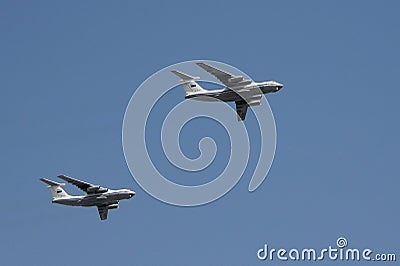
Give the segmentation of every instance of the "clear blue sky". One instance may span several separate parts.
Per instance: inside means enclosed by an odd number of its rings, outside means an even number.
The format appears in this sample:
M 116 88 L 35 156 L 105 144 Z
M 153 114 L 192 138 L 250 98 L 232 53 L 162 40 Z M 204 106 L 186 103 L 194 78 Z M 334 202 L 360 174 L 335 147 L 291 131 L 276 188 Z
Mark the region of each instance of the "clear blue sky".
M 257 261 L 256 252 L 265 242 L 275 247 L 321 248 L 333 244 L 339 236 L 346 236 L 350 246 L 399 253 L 399 206 L 400 166 L 399 162 L 400 66 L 399 2 L 395 1 L 271 1 L 245 2 L 199 1 L 195 3 L 167 1 L 39 1 L 0 1 L 0 74 L 1 162 L 2 212 L 0 222 L 0 260 L 2 265 L 120 265 L 259 265 L 271 263 Z M 255 193 L 247 192 L 250 175 L 245 175 L 234 189 L 218 201 L 201 207 L 185 208 L 164 204 L 147 195 L 134 181 L 125 163 L 121 142 L 122 121 L 126 106 L 135 89 L 152 73 L 170 64 L 192 59 L 211 59 L 234 65 L 256 80 L 275 79 L 286 85 L 278 94 L 267 96 L 275 116 L 278 137 L 276 157 L 267 179 Z M 52 205 L 45 185 L 38 181 L 39 177 L 53 178 L 62 173 L 113 188 L 128 187 L 138 192 L 133 200 L 121 202 L 119 211 L 111 211 L 107 222 L 100 222 L 95 208 L 86 209 Z M 81 193 L 72 186 L 66 186 L 67 191 L 75 195 Z M 189 155 L 194 146 L 184 144 Z M 323 265 L 338 265 L 342 263 L 326 261 Z

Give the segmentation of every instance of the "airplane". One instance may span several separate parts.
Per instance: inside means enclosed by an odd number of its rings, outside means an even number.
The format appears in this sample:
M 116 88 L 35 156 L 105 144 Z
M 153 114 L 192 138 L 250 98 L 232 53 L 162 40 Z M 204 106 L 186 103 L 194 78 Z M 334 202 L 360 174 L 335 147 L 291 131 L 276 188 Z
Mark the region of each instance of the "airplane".
M 209 102 L 218 100 L 226 102 L 234 101 L 236 105 L 236 110 L 239 122 L 245 120 L 247 110 L 249 106 L 256 106 L 261 104 L 262 94 L 273 93 L 279 91 L 284 85 L 275 81 L 255 82 L 246 78 L 245 80 L 243 76 L 236 76 L 224 71 L 202 62 L 197 62 L 196 64 L 208 72 L 213 75 L 225 85 L 224 89 L 212 90 L 205 90 L 195 81 L 201 78 L 191 76 L 176 70 L 170 71 L 182 79 L 180 81 L 185 91 L 185 99 L 190 99 Z
M 117 209 L 120 200 L 132 198 L 135 194 L 134 190 L 124 189 L 113 190 L 76 179 L 63 175 L 59 175 L 58 177 L 76 186 L 80 189 L 87 193 L 86 195 L 78 196 L 72 196 L 66 193 L 62 188 L 66 183 L 60 183 L 44 178 L 40 178 L 41 181 L 49 185 L 48 187 L 52 195 L 52 202 L 64 205 L 75 206 L 82 206 L 86 207 L 93 206 L 97 206 L 101 221 L 102 220 L 106 220 L 108 216 L 108 209 Z

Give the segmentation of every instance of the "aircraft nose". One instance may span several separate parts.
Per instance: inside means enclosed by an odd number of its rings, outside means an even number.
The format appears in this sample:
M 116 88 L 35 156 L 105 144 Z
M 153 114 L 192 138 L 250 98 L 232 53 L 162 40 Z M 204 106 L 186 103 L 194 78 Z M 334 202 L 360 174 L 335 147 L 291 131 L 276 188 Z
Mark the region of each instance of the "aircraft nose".
M 280 89 L 282 89 L 283 85 L 284 84 L 279 83 L 278 82 L 276 87 L 278 92 Z
M 134 191 L 130 191 L 129 196 L 132 197 L 136 194 Z

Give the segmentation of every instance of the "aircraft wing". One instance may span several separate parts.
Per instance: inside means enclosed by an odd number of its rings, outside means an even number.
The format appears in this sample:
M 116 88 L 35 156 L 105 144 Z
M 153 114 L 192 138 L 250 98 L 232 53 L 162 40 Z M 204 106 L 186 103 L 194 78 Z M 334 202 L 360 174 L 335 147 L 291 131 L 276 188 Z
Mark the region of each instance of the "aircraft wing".
M 89 194 L 92 192 L 93 193 L 98 191 L 94 189 L 92 191 L 88 188 L 95 187 L 93 188 L 100 187 L 95 185 L 94 185 L 90 183 L 76 179 L 63 175 L 59 175 L 58 177 L 76 186 L 80 189 Z
M 108 209 L 107 205 L 103 205 L 101 206 L 97 206 L 99 214 L 101 220 L 106 220 L 108 216 Z
M 235 102 L 236 106 L 236 110 L 238 117 L 238 121 L 246 120 L 245 119 L 247 113 L 247 110 L 249 106 L 247 102 L 243 100 L 241 101 L 237 101 Z
M 213 75 L 219 80 L 226 86 L 229 87 L 242 86 L 250 84 L 253 81 L 249 80 L 245 80 L 242 76 L 235 76 L 229 73 L 214 67 L 202 62 L 195 63 L 206 71 Z

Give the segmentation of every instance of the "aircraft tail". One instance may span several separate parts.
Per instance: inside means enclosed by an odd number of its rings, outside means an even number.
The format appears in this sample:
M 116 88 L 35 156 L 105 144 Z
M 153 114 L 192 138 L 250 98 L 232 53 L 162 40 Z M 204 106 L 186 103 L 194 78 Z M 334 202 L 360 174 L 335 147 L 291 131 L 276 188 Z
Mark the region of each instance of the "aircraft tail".
M 40 178 L 41 181 L 49 185 L 48 187 L 52 195 L 53 200 L 56 199 L 71 196 L 62 189 L 62 186 L 66 185 L 64 183 L 60 183 L 44 178 Z
M 180 81 L 185 91 L 186 95 L 187 96 L 191 94 L 193 94 L 201 92 L 207 92 L 207 90 L 203 89 L 195 80 L 201 79 L 198 77 L 193 77 L 191 76 L 176 70 L 174 70 L 170 71 L 182 79 Z

